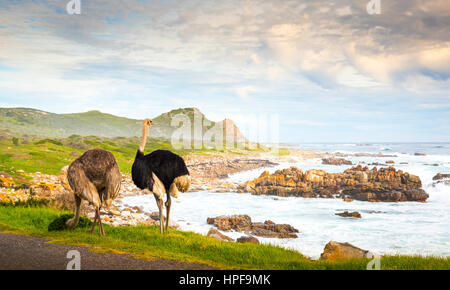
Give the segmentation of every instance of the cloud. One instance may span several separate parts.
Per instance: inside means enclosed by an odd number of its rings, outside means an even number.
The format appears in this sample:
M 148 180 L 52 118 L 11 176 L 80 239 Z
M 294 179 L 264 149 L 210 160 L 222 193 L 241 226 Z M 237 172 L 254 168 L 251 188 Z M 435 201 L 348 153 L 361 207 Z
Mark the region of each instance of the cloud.
M 248 111 L 278 112 L 282 123 L 293 119 L 292 126 L 308 126 L 326 128 L 325 124 L 344 118 L 345 123 L 387 120 L 398 122 L 395 115 L 414 120 L 414 109 L 435 110 L 449 103 L 450 49 L 450 6 L 447 0 L 424 1 L 420 0 L 382 1 L 382 15 L 369 15 L 366 11 L 366 1 L 356 0 L 317 1 L 234 0 L 228 1 L 174 0 L 168 1 L 112 0 L 82 1 L 82 14 L 70 16 L 65 11 L 66 1 L 48 0 L 44 1 L 3 1 L 0 5 L 0 102 L 7 104 L 34 106 L 55 111 L 79 111 L 97 106 L 109 111 L 140 118 L 154 115 L 173 106 L 196 106 L 215 116 L 224 117 L 232 112 L 242 116 Z M 448 115 L 442 114 L 444 120 L 450 121 Z

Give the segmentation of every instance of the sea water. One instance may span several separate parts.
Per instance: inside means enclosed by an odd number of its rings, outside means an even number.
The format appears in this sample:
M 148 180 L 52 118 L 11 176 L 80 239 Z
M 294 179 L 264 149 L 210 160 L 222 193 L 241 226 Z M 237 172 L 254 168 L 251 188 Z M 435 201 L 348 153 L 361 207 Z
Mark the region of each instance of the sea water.
M 206 234 L 211 226 L 206 223 L 207 218 L 221 215 L 248 214 L 253 221 L 262 222 L 271 220 L 277 223 L 289 223 L 300 231 L 298 239 L 284 239 L 258 238 L 261 242 L 274 244 L 299 251 L 312 258 L 318 258 L 324 247 L 331 240 L 350 243 L 361 248 L 380 254 L 434 255 L 439 256 L 450 256 L 450 185 L 437 184 L 431 180 L 436 173 L 450 173 L 450 144 L 438 144 L 314 144 L 297 146 L 300 148 L 333 152 L 358 153 L 379 153 L 394 155 L 398 157 L 348 157 L 355 165 L 365 161 L 364 165 L 374 162 L 383 163 L 388 160 L 394 160 L 396 168 L 421 177 L 423 188 L 430 196 L 426 203 L 411 202 L 391 203 L 374 203 L 358 201 L 347 203 L 339 199 L 325 199 L 317 198 L 309 199 L 293 197 L 259 196 L 235 193 L 217 193 L 208 191 L 180 194 L 179 198 L 172 201 L 171 216 L 183 230 Z M 272 173 L 278 169 L 296 166 L 303 170 L 314 169 L 322 169 L 328 172 L 341 172 L 352 166 L 321 165 L 321 159 L 309 159 L 270 168 L 265 168 L 238 173 L 229 177 L 229 181 L 242 182 L 258 177 L 265 169 Z M 129 196 L 123 199 L 124 204 L 143 206 L 145 211 L 158 211 L 153 196 Z M 344 211 L 359 211 L 362 215 L 362 219 L 344 218 L 334 214 Z M 242 237 L 242 233 L 226 232 L 231 238 Z M 420 152 L 427 156 L 414 156 Z M 400 161 L 409 163 L 400 165 Z

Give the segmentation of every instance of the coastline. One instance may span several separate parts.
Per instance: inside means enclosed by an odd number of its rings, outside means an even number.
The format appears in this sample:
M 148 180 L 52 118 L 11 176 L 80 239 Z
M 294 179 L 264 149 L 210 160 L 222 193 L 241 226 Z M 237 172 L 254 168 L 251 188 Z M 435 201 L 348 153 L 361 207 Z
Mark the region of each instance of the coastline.
M 319 228 L 330 223 L 346 227 L 357 225 L 353 220 L 335 216 L 336 211 L 353 210 L 360 211 L 364 217 L 360 223 L 373 223 L 373 219 L 383 217 L 387 212 L 390 216 L 390 210 L 376 208 L 391 205 L 379 205 L 367 202 L 359 202 L 345 203 L 340 199 L 311 199 L 269 196 L 256 196 L 249 193 L 236 193 L 244 183 L 254 177 L 246 177 L 267 169 L 273 171 L 279 168 L 289 167 L 293 164 L 301 167 L 314 168 L 319 167 L 338 172 L 346 167 L 320 164 L 321 158 L 353 158 L 370 157 L 386 160 L 392 157 L 388 154 L 369 153 L 363 154 L 348 154 L 292 149 L 290 155 L 278 156 L 263 153 L 243 155 L 231 154 L 192 154 L 184 157 L 192 175 L 192 186 L 190 191 L 182 195 L 181 199 L 175 201 L 171 227 L 180 229 L 184 231 L 191 231 L 206 235 L 209 228 L 206 224 L 207 215 L 192 222 L 193 214 L 184 212 L 183 207 L 202 208 L 207 203 L 213 211 L 207 214 L 214 217 L 223 214 L 250 214 L 256 221 L 263 221 L 274 214 L 264 209 L 259 216 L 258 211 L 242 210 L 241 205 L 254 203 L 267 209 L 276 209 L 277 204 L 290 208 L 286 214 L 277 218 L 274 222 L 294 224 L 300 231 L 299 241 L 305 239 L 308 249 L 289 246 L 293 240 L 280 241 L 275 239 L 259 239 L 264 243 L 275 244 L 294 249 L 310 257 L 317 258 L 326 243 L 330 241 L 328 236 L 319 242 L 310 239 L 309 234 L 320 235 Z M 113 206 L 109 210 L 103 209 L 102 214 L 105 223 L 113 226 L 128 225 L 158 225 L 153 196 L 143 196 L 142 192 L 135 187 L 129 176 L 124 175 L 120 197 L 113 202 Z M 36 189 L 40 189 L 43 196 L 64 196 L 67 202 L 67 195 L 62 176 L 39 174 L 25 174 L 36 182 Z M 352 238 L 348 237 L 339 241 L 344 242 L 350 242 L 372 251 L 373 247 L 358 240 L 358 229 L 346 229 L 355 234 Z M 84 207 L 85 215 L 93 219 L 94 213 L 90 207 Z M 308 225 L 311 221 L 303 220 L 302 215 L 311 216 L 316 215 L 312 225 Z M 228 200 L 241 200 L 239 206 L 226 205 Z M 231 232 L 226 234 L 237 240 L 243 233 Z M 237 209 L 231 211 L 223 212 L 216 206 L 222 202 L 224 208 Z M 299 208 L 299 213 L 292 217 L 289 213 L 295 207 Z M 324 207 L 330 209 L 320 212 L 307 212 Z M 400 207 L 413 208 L 418 206 L 406 203 Z M 316 231 L 313 225 L 325 217 Z M 398 214 L 392 213 L 391 218 L 398 219 Z M 129 202 L 130 198 L 135 199 L 136 204 Z M 436 203 L 432 199 L 431 206 Z M 383 163 L 387 168 L 390 164 Z M 383 245 L 378 245 L 377 251 Z M 177 204 L 182 207 L 177 209 Z M 394 166 L 400 166 L 399 162 Z

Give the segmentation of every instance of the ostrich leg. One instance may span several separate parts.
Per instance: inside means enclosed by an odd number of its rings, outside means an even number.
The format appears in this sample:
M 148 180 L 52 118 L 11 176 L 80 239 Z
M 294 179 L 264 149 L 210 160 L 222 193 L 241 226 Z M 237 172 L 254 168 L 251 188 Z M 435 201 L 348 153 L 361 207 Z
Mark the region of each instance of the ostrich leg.
M 96 211 L 95 216 L 92 228 L 91 229 L 90 233 L 93 234 L 93 232 L 95 228 L 97 222 L 98 216 L 97 217 L 97 213 Z
M 71 233 L 73 229 L 77 224 L 78 224 L 80 216 L 81 202 L 82 201 L 80 197 L 76 195 L 75 196 L 75 213 L 74 218 L 71 219 L 67 221 L 66 225 L 67 225 L 70 231 Z
M 98 218 L 99 228 L 100 232 L 100 236 L 104 236 L 105 234 L 104 230 L 102 225 L 100 212 L 100 208 L 96 208 L 96 210 Z
M 160 229 L 162 235 L 165 231 L 164 230 L 164 222 L 163 205 L 163 200 L 160 198 L 155 194 L 154 194 L 156 201 L 157 204 L 159 209 L 160 225 Z
M 165 231 L 167 231 L 169 226 L 170 206 L 171 208 L 171 199 L 170 194 L 167 194 L 167 199 L 165 203 L 166 209 L 166 216 Z

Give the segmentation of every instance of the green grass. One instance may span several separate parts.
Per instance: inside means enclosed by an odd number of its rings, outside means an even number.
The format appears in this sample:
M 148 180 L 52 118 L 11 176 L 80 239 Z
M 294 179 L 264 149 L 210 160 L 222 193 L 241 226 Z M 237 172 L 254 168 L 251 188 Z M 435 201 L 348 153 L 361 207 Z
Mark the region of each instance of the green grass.
M 98 234 L 90 235 L 88 228 L 76 228 L 72 233 L 67 230 L 48 232 L 48 225 L 68 212 L 60 211 L 46 207 L 38 207 L 34 204 L 23 203 L 19 206 L 10 206 L 0 205 L 0 230 L 13 233 L 26 234 L 50 239 L 52 244 L 85 245 L 95 246 L 97 251 L 120 253 L 128 253 L 135 257 L 148 259 L 161 258 L 193 263 L 199 263 L 223 269 L 323 269 L 365 269 L 368 261 L 364 259 L 334 262 L 322 261 L 313 261 L 294 251 L 271 245 L 260 245 L 223 242 L 204 236 L 195 233 L 171 230 L 165 235 L 159 234 L 159 227 L 151 226 L 133 226 L 113 227 L 105 226 L 106 236 L 101 238 Z M 428 269 L 450 269 L 450 258 L 399 256 L 386 256 L 381 259 L 381 269 L 409 270 Z

